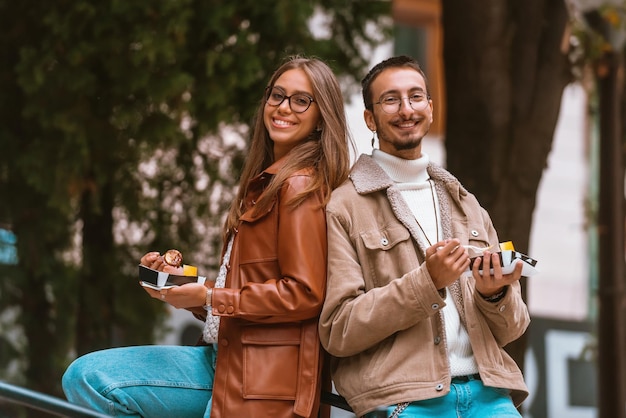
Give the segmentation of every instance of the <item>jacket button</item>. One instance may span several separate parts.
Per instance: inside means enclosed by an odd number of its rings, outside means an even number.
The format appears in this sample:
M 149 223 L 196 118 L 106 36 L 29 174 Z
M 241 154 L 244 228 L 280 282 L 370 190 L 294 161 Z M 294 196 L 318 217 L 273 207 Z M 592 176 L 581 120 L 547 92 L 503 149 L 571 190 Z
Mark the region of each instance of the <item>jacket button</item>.
M 437 303 L 433 303 L 431 306 L 432 309 L 435 310 L 439 309 L 439 304 Z
M 235 310 L 233 306 L 229 306 L 226 311 L 229 315 L 230 314 L 234 313 Z
M 435 337 L 434 342 L 435 345 L 439 345 L 441 341 L 441 337 L 440 336 L 436 336 L 438 337 Z
M 477 232 L 479 231 L 473 230 L 472 229 L 471 234 L 474 237 L 478 237 L 479 233 Z
M 217 311 L 220 313 L 224 313 L 226 309 L 226 307 L 222 304 L 221 304 L 217 307 Z
M 389 242 L 387 238 L 382 238 L 381 241 L 381 245 L 386 246 L 390 243 Z
M 440 383 L 441 384 L 436 385 L 436 390 L 438 391 L 442 391 L 444 387 L 444 385 Z
M 222 346 L 228 346 L 229 344 L 228 340 L 225 338 L 221 338 L 223 339 L 219 339 L 219 344 Z

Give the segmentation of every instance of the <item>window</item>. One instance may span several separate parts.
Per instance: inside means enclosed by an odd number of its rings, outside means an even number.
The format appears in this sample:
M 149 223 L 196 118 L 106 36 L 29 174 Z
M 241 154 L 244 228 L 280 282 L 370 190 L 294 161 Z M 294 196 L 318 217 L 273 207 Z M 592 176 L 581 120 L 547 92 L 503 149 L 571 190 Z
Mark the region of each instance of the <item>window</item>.
M 393 0 L 392 8 L 395 25 L 394 33 L 395 37 L 394 53 L 412 56 L 419 61 L 427 77 L 431 96 L 434 104 L 434 119 L 430 133 L 436 135 L 443 135 L 445 124 L 445 100 L 444 77 L 442 62 L 442 48 L 441 7 L 440 0 Z

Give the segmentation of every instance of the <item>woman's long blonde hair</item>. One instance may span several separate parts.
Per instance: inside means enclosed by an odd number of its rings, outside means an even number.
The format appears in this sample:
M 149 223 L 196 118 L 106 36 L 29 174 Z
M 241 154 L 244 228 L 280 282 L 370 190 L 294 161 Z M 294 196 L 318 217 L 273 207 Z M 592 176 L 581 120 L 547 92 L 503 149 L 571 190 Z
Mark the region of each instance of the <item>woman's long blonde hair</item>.
M 307 141 L 294 147 L 287 155 L 285 164 L 271 181 L 260 199 L 256 202 L 255 211 L 268 210 L 284 181 L 297 170 L 311 167 L 313 180 L 308 187 L 292 199 L 287 204 L 296 206 L 309 195 L 319 190 L 322 194 L 324 204 L 329 200 L 331 191 L 347 179 L 350 167 L 350 156 L 349 147 L 354 145 L 346 121 L 343 98 L 339 84 L 332 70 L 322 61 L 314 58 L 292 57 L 274 72 L 268 84 L 266 92 L 272 89 L 276 81 L 284 72 L 293 69 L 302 69 L 311 81 L 314 99 L 320 111 L 321 117 L 320 123 L 321 131 L 314 130 Z M 262 97 L 256 114 L 254 128 L 249 152 L 244 164 L 237 196 L 231 206 L 225 224 L 224 235 L 226 239 L 237 225 L 242 214 L 243 199 L 247 192 L 248 181 L 274 163 L 273 144 L 264 123 L 264 108 L 266 104 L 266 93 Z

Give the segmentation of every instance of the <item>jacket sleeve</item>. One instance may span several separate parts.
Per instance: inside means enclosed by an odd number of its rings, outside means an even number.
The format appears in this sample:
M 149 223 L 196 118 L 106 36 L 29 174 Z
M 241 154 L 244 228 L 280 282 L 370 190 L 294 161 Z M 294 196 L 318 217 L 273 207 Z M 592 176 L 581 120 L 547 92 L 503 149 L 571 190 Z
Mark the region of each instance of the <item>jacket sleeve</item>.
M 310 177 L 303 175 L 296 175 L 289 178 L 286 184 L 282 187 L 278 201 L 278 235 L 274 238 L 265 236 L 261 233 L 249 234 L 244 242 L 241 236 L 238 245 L 266 245 L 265 241 L 276 239 L 278 241 L 267 245 L 276 245 L 276 260 L 267 260 L 268 264 L 277 264 L 276 273 L 268 273 L 271 269 L 259 269 L 254 280 L 248 280 L 239 288 L 225 288 L 214 291 L 212 308 L 215 315 L 239 318 L 261 323 L 277 323 L 310 319 L 319 315 L 325 294 L 327 249 L 325 215 L 320 193 L 313 193 L 296 207 L 284 204 L 308 183 Z M 219 310 L 220 305 L 230 308 L 225 310 Z M 259 244 L 249 240 L 260 240 Z M 242 266 L 234 267 L 241 270 Z
M 495 303 L 486 301 L 482 298 L 478 292 L 474 292 L 474 299 L 477 309 L 484 318 L 497 343 L 502 347 L 519 338 L 526 330 L 530 322 L 530 317 L 526 305 L 523 301 L 521 295 L 521 288 L 519 282 L 515 282 L 514 284 L 510 285 L 504 298 Z
M 321 343 L 329 353 L 337 357 L 345 357 L 357 354 L 377 344 L 397 331 L 404 330 L 437 313 L 445 304 L 433 283 L 424 264 L 393 280 L 384 286 L 367 289 L 358 253 L 350 233 L 349 216 L 341 216 L 327 209 L 328 249 L 328 274 L 327 293 L 319 324 Z

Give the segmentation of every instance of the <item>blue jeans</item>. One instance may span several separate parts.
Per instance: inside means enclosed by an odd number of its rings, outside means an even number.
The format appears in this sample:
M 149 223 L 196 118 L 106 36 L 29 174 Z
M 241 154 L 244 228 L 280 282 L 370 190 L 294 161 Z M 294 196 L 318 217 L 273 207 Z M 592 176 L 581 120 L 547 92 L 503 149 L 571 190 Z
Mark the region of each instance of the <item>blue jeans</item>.
M 69 401 L 115 417 L 209 417 L 210 413 L 215 366 L 216 352 L 212 346 L 137 346 L 103 350 L 87 354 L 75 360 L 67 369 L 62 380 L 63 389 Z
M 442 397 L 412 402 L 397 418 L 430 418 L 434 417 L 441 418 L 521 418 L 510 397 L 508 390 L 489 387 L 485 386 L 481 380 L 474 379 L 467 382 L 452 382 L 450 392 Z M 396 406 L 392 405 L 386 408 L 386 417 L 390 415 Z M 377 417 L 380 412 L 372 412 L 365 415 L 365 417 Z

